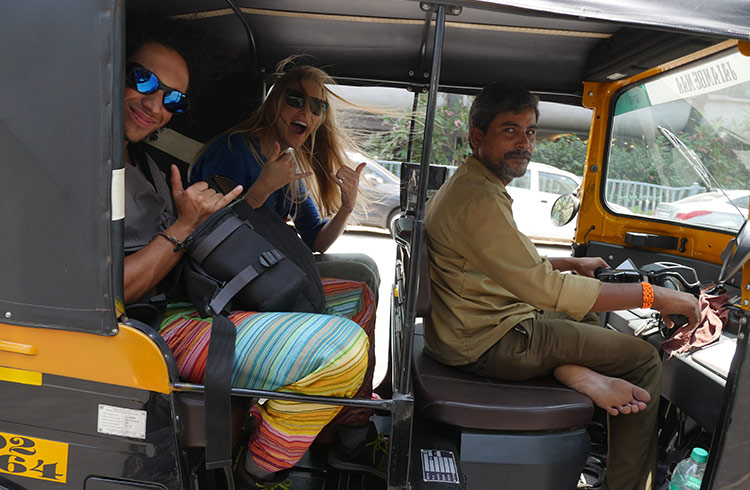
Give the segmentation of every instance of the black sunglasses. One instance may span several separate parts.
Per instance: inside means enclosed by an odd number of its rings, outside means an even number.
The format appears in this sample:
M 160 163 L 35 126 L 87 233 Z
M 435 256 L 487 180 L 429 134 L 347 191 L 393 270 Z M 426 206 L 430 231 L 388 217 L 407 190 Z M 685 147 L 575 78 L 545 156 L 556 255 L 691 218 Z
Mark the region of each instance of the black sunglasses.
M 187 97 L 185 94 L 162 83 L 154 73 L 137 63 L 129 61 L 126 65 L 126 81 L 129 86 L 141 94 L 151 94 L 161 89 L 164 93 L 162 102 L 165 109 L 172 113 L 181 113 L 188 109 L 189 105 Z
M 285 92 L 286 96 L 286 103 L 290 106 L 297 109 L 305 107 L 305 99 L 309 97 L 310 101 L 310 110 L 314 115 L 318 116 L 327 112 L 329 105 L 326 101 L 316 97 L 308 96 L 302 92 L 293 89 L 287 88 Z

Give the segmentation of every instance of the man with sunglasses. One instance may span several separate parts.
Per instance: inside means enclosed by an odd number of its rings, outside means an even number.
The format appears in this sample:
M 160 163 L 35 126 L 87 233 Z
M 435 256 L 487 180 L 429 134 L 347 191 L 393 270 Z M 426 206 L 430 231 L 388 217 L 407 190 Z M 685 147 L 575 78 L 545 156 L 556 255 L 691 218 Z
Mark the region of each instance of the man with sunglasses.
M 216 193 L 204 182 L 194 184 L 184 189 L 177 165 L 171 165 L 171 192 L 154 161 L 146 154 L 135 149 L 136 144 L 169 122 L 173 114 L 183 112 L 187 107 L 186 93 L 189 82 L 189 72 L 185 60 L 176 50 L 162 43 L 151 41 L 142 44 L 129 55 L 126 67 L 126 84 L 124 96 L 125 175 L 126 181 L 125 258 L 125 304 L 149 299 L 157 287 L 181 259 L 182 253 L 174 253 L 175 243 L 181 243 L 203 221 L 213 212 L 225 206 L 241 193 L 241 186 L 225 196 Z

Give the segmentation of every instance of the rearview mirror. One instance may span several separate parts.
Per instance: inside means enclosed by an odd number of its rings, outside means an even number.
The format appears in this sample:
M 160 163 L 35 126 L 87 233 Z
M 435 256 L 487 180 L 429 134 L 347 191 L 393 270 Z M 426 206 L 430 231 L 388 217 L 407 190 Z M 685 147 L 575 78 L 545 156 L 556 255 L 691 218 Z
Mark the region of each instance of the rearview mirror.
M 559 197 L 554 203 L 551 209 L 551 219 L 554 224 L 558 226 L 563 226 L 571 222 L 578 212 L 580 202 L 578 198 L 571 194 L 567 194 Z

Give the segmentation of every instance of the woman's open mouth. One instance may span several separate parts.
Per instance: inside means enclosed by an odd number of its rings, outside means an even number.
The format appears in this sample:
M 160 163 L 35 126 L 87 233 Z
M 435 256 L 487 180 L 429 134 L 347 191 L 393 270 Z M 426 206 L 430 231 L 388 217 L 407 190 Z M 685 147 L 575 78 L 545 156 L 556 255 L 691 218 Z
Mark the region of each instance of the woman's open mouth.
M 308 125 L 307 125 L 306 121 L 296 120 L 291 123 L 292 130 L 295 134 L 300 135 L 304 134 L 307 129 Z

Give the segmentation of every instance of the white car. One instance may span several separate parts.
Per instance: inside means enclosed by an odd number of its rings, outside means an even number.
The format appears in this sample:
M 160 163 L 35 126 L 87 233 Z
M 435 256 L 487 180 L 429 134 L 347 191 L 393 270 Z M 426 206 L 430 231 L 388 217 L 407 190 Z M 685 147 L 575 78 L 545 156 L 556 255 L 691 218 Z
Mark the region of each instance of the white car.
M 357 153 L 347 153 L 355 168 L 361 162 L 367 163 L 360 177 L 360 188 L 362 193 L 361 206 L 356 206 L 351 222 L 356 225 L 381 228 L 390 231 L 390 224 L 400 213 L 400 182 L 398 177 L 375 161 L 367 156 Z
M 560 195 L 573 193 L 581 183 L 581 178 L 570 172 L 558 169 L 546 164 L 531 161 L 524 176 L 515 179 L 507 186 L 507 190 L 513 199 L 513 212 L 515 221 L 520 231 L 536 242 L 571 243 L 574 236 L 576 222 L 575 220 L 561 227 L 554 224 L 550 217 L 551 208 L 555 201 Z
M 748 216 L 748 207 L 750 203 L 750 191 L 744 190 L 727 190 L 725 195 L 719 191 L 712 191 L 699 194 L 668 203 L 663 202 L 658 204 L 655 210 L 655 217 L 681 222 L 682 221 L 696 225 L 707 225 L 714 227 L 737 231 Z

